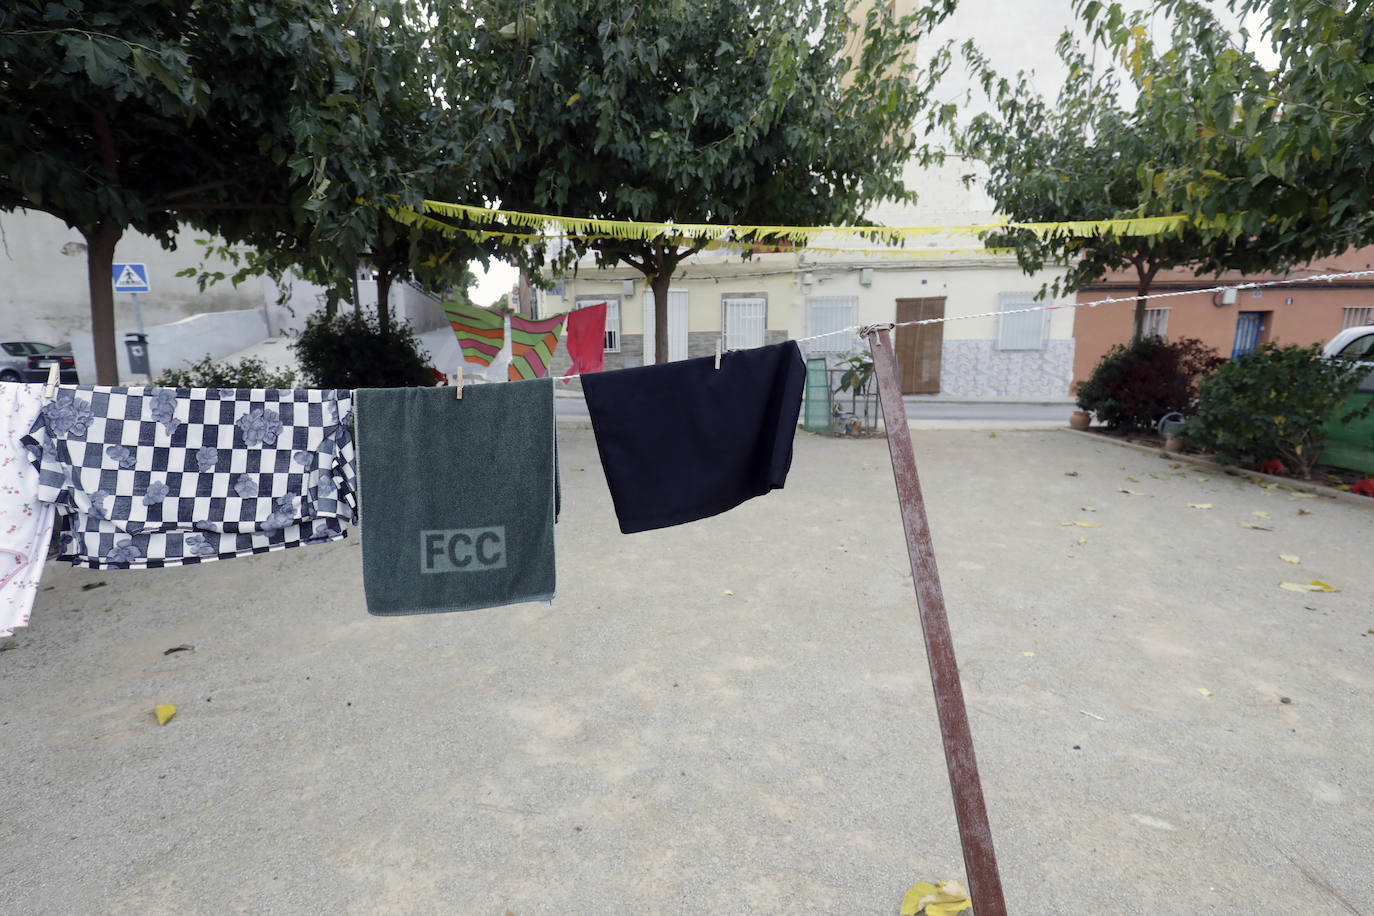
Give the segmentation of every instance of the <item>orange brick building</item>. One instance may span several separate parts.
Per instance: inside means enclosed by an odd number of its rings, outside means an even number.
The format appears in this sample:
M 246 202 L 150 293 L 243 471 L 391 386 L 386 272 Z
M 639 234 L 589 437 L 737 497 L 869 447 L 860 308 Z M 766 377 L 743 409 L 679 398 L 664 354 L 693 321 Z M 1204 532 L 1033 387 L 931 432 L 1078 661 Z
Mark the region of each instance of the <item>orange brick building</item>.
M 1295 283 L 1231 293 L 1197 293 L 1147 301 L 1147 331 L 1171 340 L 1187 337 L 1198 338 L 1227 358 L 1267 342 L 1286 344 L 1324 343 L 1345 327 L 1374 324 L 1374 246 L 1349 251 L 1279 275 L 1199 277 L 1184 269 L 1158 275 L 1152 287 L 1151 293 L 1179 292 L 1230 284 L 1288 279 Z M 1088 377 L 1110 346 L 1130 340 L 1135 305 L 1134 301 L 1075 309 L 1073 384 Z M 1102 299 L 1128 297 L 1135 292 L 1134 272 L 1121 272 L 1082 289 L 1076 299 L 1080 304 Z M 1302 278 L 1370 269 L 1370 275 L 1342 280 L 1304 282 Z

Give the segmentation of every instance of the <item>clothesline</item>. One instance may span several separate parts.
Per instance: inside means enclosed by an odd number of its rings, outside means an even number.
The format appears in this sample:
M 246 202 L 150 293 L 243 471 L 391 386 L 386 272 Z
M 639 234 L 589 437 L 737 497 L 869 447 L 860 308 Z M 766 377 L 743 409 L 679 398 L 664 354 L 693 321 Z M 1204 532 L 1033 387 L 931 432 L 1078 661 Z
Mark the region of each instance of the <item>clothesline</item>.
M 1149 294 L 1142 296 L 1111 297 L 1083 302 L 1059 303 L 977 313 L 871 325 L 852 325 L 833 331 L 791 339 L 800 345 L 809 342 L 842 335 L 861 336 L 865 328 L 882 326 L 894 328 L 945 323 L 952 321 L 999 317 L 1004 315 L 1064 309 L 1091 308 L 1106 304 L 1132 303 L 1142 300 L 1152 300 L 1211 293 L 1246 290 L 1303 283 L 1326 282 L 1374 275 L 1374 268 L 1313 276 L 1269 281 L 1259 281 Z M 557 380 L 567 383 L 581 377 L 580 373 L 566 376 L 556 376 Z
M 901 327 L 945 323 L 951 321 L 996 317 L 1004 315 L 1063 309 L 1092 308 L 1106 304 L 1132 303 L 1144 300 L 1151 300 L 1229 291 L 1236 291 L 1302 283 L 1324 282 L 1374 275 L 1374 269 L 1368 269 L 1307 277 L 1268 281 L 1260 281 L 1168 292 L 1105 298 L 1083 302 L 1060 303 L 925 319 L 891 323 L 881 323 L 870 326 Z M 870 325 L 854 325 L 838 330 L 800 338 L 793 338 L 798 344 L 842 334 L 857 334 Z

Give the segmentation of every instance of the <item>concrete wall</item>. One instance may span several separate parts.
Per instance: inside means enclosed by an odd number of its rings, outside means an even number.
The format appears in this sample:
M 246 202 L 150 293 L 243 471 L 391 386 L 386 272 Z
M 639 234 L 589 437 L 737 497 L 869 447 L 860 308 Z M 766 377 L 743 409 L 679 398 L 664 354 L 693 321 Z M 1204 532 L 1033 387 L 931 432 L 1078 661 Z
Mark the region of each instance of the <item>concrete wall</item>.
M 0 215 L 3 243 L 0 252 L 0 334 L 56 343 L 70 340 L 76 332 L 90 329 L 90 304 L 85 243 L 80 233 L 47 214 L 23 210 Z M 193 279 L 175 276 L 181 269 L 206 267 L 230 273 L 234 268 L 216 259 L 205 260 L 204 247 L 195 243 L 203 234 L 184 229 L 176 236 L 177 250 L 168 251 L 152 238 L 127 232 L 116 247 L 115 262 L 141 262 L 148 265 L 151 292 L 138 295 L 144 327 L 170 323 L 193 314 L 261 308 L 265 302 L 261 284 L 253 281 L 236 288 L 226 281 L 201 292 Z M 121 332 L 137 327 L 130 295 L 115 295 L 116 326 Z
M 169 324 L 146 326 L 151 377 L 169 368 L 181 368 L 208 355 L 216 359 L 243 350 L 269 336 L 267 319 L 262 309 L 249 309 L 230 312 L 221 312 L 192 316 Z M 95 364 L 91 333 L 82 331 L 73 333 L 70 337 L 80 380 L 83 384 L 95 384 Z M 122 332 L 117 341 L 117 362 L 121 384 L 135 379 L 129 369 L 127 349 Z

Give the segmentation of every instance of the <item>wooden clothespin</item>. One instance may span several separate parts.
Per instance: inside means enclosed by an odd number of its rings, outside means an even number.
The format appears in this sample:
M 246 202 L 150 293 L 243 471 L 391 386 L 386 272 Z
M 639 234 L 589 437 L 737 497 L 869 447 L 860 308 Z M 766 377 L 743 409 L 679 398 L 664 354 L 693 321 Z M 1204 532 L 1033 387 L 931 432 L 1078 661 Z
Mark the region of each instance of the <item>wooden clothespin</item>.
M 718 339 L 716 348 L 714 368 L 719 371 L 722 355 L 722 342 Z
M 43 393 L 44 398 L 50 400 L 55 397 L 60 378 L 60 374 L 59 362 L 55 361 L 50 364 L 48 376 Z
M 463 396 L 463 368 L 461 364 L 459 364 L 456 369 L 455 375 L 456 395 L 456 400 L 461 400 Z

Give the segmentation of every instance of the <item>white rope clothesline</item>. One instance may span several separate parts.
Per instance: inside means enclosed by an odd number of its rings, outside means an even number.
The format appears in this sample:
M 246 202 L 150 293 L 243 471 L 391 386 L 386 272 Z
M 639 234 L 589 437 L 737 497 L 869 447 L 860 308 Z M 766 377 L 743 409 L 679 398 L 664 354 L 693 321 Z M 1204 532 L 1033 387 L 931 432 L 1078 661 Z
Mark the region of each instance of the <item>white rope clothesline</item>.
M 1303 283 L 1328 282 L 1359 277 L 1374 276 L 1374 268 L 1313 276 L 1269 281 L 1259 281 L 1149 294 L 1142 296 L 1111 297 L 1084 302 L 1059 303 L 962 315 L 869 325 L 854 325 L 825 333 L 790 339 L 799 344 L 844 334 L 860 336 L 860 332 L 869 327 L 892 328 L 945 323 L 952 321 L 996 317 L 1003 315 L 1063 309 L 1092 308 L 1106 304 L 1115 304 L 1202 294 L 1244 290 Z M 564 376 L 552 376 L 555 380 L 567 383 L 581 377 L 581 373 Z
M 1239 290 L 1354 278 L 1374 275 L 1374 268 L 1316 276 L 1269 281 L 1260 281 L 1160 293 L 1153 293 L 1141 296 L 1112 297 L 1089 301 L 1052 304 L 971 314 L 872 325 L 878 327 L 902 327 L 943 323 L 951 321 L 996 317 L 1003 315 L 1063 309 L 1092 308 L 1105 304 L 1132 303 L 1140 301 Z M 855 325 L 817 335 L 793 339 L 797 344 L 842 334 L 856 334 L 868 325 Z

